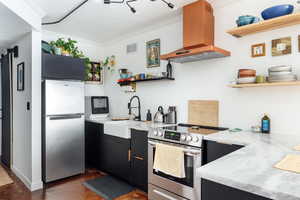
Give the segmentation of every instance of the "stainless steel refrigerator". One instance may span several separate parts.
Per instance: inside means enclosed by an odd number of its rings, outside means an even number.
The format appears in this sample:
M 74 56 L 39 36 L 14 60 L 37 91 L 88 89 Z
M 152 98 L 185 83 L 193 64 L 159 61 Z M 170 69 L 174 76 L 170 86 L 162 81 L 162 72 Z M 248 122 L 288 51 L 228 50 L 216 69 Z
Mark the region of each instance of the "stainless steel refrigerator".
M 43 180 L 45 183 L 57 180 L 79 174 L 84 173 L 85 169 L 85 161 L 84 157 L 85 153 L 84 142 L 84 83 L 81 81 L 68 81 L 46 80 L 43 83 L 43 153 L 42 151 L 43 158 Z

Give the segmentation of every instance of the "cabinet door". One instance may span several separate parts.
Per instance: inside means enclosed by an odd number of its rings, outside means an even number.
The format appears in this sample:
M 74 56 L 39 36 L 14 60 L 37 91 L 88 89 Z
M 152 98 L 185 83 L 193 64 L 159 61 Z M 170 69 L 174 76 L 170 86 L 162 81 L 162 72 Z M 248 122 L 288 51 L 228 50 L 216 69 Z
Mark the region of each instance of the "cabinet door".
M 220 184 L 210 181 L 203 179 L 202 178 L 201 185 L 202 189 L 201 190 L 201 199 L 204 200 L 216 200 L 220 199 L 237 200 L 270 200 L 270 199 L 263 197 L 247 192 L 243 191 L 233 188 Z
M 132 129 L 131 132 L 131 162 L 131 184 L 141 189 L 146 192 L 147 192 L 148 184 L 148 157 L 147 148 L 148 136 L 147 138 L 148 133 L 149 132 Z
M 101 164 L 100 158 L 101 154 L 100 149 L 101 141 L 101 137 L 103 133 L 103 125 L 101 124 L 89 122 L 86 122 L 85 125 L 85 154 L 86 166 L 95 168 L 100 169 L 101 169 L 100 163 Z
M 130 182 L 130 140 L 103 134 L 102 138 L 101 139 L 101 166 L 102 170 L 110 174 Z
M 203 147 L 202 152 L 203 150 L 203 156 L 202 165 L 203 165 L 218 159 L 243 147 L 243 146 L 231 144 L 228 144 L 220 143 L 212 141 L 204 140 L 203 143 Z

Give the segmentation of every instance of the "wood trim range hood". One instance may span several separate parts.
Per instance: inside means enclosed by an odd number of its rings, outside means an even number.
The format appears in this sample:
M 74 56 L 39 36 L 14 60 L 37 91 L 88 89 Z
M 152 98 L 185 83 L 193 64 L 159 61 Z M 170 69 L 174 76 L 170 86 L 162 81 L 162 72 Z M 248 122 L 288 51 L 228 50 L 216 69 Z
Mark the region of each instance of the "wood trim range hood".
M 214 46 L 214 20 L 213 9 L 211 5 L 207 1 L 203 0 L 199 0 L 195 2 L 187 5 L 183 7 L 183 48 L 173 52 L 161 56 L 161 60 L 169 60 L 176 63 L 182 63 L 198 61 L 208 59 L 218 58 L 230 56 L 231 54 L 230 52 L 220 48 Z

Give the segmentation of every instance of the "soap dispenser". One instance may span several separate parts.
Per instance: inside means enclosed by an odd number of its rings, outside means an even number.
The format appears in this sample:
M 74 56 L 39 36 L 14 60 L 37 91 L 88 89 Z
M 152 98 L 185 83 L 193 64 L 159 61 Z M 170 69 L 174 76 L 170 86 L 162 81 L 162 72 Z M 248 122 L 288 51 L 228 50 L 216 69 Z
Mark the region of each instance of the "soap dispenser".
M 150 111 L 150 110 L 149 108 L 146 116 L 146 121 L 152 121 L 152 115 Z

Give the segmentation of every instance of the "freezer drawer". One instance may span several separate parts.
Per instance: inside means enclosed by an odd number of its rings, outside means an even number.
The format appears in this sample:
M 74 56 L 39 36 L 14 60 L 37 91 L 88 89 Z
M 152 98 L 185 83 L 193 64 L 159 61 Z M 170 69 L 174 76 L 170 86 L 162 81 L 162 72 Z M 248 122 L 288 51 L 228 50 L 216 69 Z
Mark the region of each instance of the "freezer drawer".
M 46 80 L 45 83 L 45 104 L 46 108 L 45 113 L 46 115 L 50 115 L 69 114 L 76 113 L 84 113 L 84 83 L 79 81 L 64 81 Z
M 45 131 L 43 139 L 43 160 L 44 164 L 43 171 L 43 182 L 49 182 L 60 179 L 79 174 L 84 173 L 85 169 L 85 161 L 84 156 L 85 152 L 84 143 L 84 115 L 69 115 L 71 116 L 63 115 L 56 115 L 52 116 L 45 117 Z

